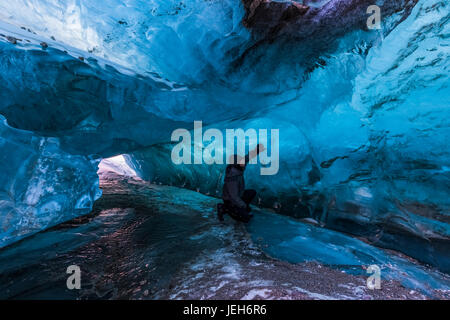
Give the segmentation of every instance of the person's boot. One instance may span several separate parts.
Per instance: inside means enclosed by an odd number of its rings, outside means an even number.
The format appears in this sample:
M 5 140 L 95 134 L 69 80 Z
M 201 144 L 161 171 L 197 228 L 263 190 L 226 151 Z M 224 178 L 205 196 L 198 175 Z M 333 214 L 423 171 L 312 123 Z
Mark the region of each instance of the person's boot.
M 249 204 L 248 206 L 247 204 L 247 212 L 249 217 L 252 218 L 253 216 L 252 209 Z
M 217 212 L 219 221 L 224 221 L 223 214 L 224 216 L 224 204 L 220 203 L 218 204 L 217 205 Z

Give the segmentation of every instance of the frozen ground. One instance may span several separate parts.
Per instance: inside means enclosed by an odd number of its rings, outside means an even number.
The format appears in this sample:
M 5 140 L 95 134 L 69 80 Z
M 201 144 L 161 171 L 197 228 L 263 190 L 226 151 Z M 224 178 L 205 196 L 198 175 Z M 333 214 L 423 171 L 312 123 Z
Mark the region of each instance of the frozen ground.
M 35 235 L 0 250 L 0 298 L 27 299 L 287 299 L 449 299 L 449 276 L 423 266 L 411 259 L 367 245 L 363 242 L 345 235 L 270 213 L 265 210 L 256 210 L 254 219 L 248 226 L 232 221 L 228 216 L 223 224 L 216 219 L 214 209 L 217 199 L 176 187 L 153 185 L 139 179 L 108 172 L 105 167 L 100 176 L 103 195 L 95 204 L 93 213 Z M 367 290 L 364 268 L 370 263 L 379 263 L 382 270 L 381 290 Z M 66 267 L 75 264 L 81 267 L 81 290 L 66 290 Z M 272 252 L 277 252 L 277 257 L 271 257 Z

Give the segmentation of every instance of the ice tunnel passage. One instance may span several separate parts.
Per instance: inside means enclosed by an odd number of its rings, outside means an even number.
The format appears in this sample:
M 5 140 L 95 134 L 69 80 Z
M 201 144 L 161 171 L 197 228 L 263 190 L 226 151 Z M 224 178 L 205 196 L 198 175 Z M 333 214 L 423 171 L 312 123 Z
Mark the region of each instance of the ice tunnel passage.
M 108 5 L 95 1 L 37 1 L 32 7 L 27 0 L 1 2 L 0 31 L 0 136 L 2 170 L 0 178 L 0 246 L 5 246 L 33 233 L 89 212 L 100 193 L 97 172 L 100 159 L 126 154 L 129 165 L 142 179 L 196 190 L 219 197 L 223 166 L 176 166 L 170 160 L 170 134 L 177 128 L 192 129 L 194 119 L 216 128 L 280 128 L 280 171 L 268 180 L 257 173 L 257 167 L 249 167 L 246 182 L 260 193 L 260 205 L 297 218 L 312 217 L 326 227 L 364 237 L 373 244 L 398 250 L 448 272 L 450 268 L 449 240 L 449 136 L 449 18 L 450 6 L 445 0 L 388 1 L 381 30 L 368 30 L 362 24 L 366 1 L 346 0 L 323 1 L 324 5 L 295 11 L 290 2 L 262 2 L 261 6 L 248 6 L 249 1 L 183 1 L 139 1 L 140 7 L 128 6 L 126 1 L 114 0 Z
M 128 155 L 119 155 L 110 158 L 102 159 L 99 164 L 97 174 L 101 175 L 108 172 L 113 172 L 120 175 L 133 177 L 137 177 L 137 173 L 134 169 L 130 167 L 129 163 L 127 162 L 128 158 Z

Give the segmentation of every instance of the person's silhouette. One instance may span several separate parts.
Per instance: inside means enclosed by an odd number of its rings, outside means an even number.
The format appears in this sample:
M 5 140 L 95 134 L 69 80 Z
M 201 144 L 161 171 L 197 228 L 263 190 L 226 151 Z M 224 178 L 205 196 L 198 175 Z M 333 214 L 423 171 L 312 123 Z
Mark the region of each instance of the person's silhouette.
M 265 150 L 265 146 L 259 143 L 257 147 L 244 157 L 234 155 L 231 164 L 227 165 L 224 181 L 222 197 L 223 203 L 217 204 L 218 217 L 220 221 L 224 220 L 223 215 L 227 213 L 236 220 L 244 222 L 248 222 L 252 218 L 251 209 L 249 205 L 256 195 L 256 191 L 251 189 L 245 189 L 244 172 L 246 166 L 251 159 L 255 157 L 261 152 Z

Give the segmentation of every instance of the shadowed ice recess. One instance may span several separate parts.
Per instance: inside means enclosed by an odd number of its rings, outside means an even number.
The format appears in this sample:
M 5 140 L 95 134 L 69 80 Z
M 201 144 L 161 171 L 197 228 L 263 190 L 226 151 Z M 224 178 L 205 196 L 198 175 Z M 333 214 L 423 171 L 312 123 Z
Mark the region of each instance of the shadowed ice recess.
M 317 1 L 289 30 L 279 34 L 260 34 L 242 23 L 246 7 L 238 0 L 203 1 L 137 0 L 94 1 L 15 0 L 0 2 L 0 164 L 0 247 L 4 247 L 30 235 L 90 212 L 94 203 L 101 195 L 96 167 L 102 159 L 124 154 L 127 163 L 143 180 L 195 190 L 210 196 L 220 196 L 224 167 L 220 165 L 175 165 L 170 160 L 172 131 L 178 128 L 192 129 L 194 120 L 202 120 L 205 128 L 280 129 L 280 170 L 275 176 L 259 176 L 259 165 L 250 165 L 246 172 L 246 186 L 258 190 L 258 206 L 272 209 L 281 215 L 262 215 L 250 228 L 273 237 L 269 248 L 271 255 L 295 262 L 308 260 L 310 256 L 328 264 L 351 265 L 355 262 L 385 261 L 379 250 L 362 242 L 353 253 L 344 251 L 335 256 L 332 246 L 345 244 L 351 248 L 355 240 L 336 231 L 354 235 L 375 246 L 394 249 L 445 272 L 450 272 L 450 168 L 450 90 L 449 85 L 450 45 L 449 28 L 450 4 L 445 0 L 389 1 L 393 8 L 383 18 L 381 30 L 369 30 L 355 21 L 353 12 L 346 12 L 354 0 Z M 294 226 L 282 216 L 313 219 L 322 227 Z M 339 20 L 328 28 L 328 17 Z M 290 238 L 278 242 L 277 234 Z M 249 141 L 249 147 L 256 145 L 256 141 Z

